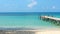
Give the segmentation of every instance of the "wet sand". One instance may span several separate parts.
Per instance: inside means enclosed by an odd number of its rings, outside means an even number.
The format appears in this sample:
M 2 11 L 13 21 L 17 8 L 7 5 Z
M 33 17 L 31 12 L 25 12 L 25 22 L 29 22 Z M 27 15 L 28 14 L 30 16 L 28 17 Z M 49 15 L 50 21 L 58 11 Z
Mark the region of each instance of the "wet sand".
M 49 29 L 43 29 L 31 30 L 16 30 L 18 31 L 14 30 L 15 31 L 11 30 L 12 31 L 8 30 L 4 30 L 6 31 L 2 30 L 4 31 L 0 30 L 0 34 L 60 34 L 60 28 L 51 28 Z

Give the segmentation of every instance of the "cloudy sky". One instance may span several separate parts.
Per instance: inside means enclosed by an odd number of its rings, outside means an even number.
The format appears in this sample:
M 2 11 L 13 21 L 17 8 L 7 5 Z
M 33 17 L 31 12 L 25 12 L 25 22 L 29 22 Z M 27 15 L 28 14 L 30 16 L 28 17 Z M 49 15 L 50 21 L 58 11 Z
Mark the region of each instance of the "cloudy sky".
M 0 0 L 0 12 L 57 12 L 58 11 L 59 13 L 60 9 L 60 0 Z

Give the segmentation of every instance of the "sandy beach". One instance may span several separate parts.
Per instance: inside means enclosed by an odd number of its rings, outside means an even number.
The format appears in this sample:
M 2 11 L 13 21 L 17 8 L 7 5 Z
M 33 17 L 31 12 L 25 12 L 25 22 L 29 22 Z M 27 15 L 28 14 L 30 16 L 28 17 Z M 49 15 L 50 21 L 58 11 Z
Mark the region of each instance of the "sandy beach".
M 1 31 L 0 34 L 60 34 L 60 28 L 52 28 L 48 29 L 44 29 L 32 30 L 13 30 L 15 31 L 9 30 Z
M 60 29 L 48 29 L 41 31 L 35 33 L 38 34 L 60 34 Z

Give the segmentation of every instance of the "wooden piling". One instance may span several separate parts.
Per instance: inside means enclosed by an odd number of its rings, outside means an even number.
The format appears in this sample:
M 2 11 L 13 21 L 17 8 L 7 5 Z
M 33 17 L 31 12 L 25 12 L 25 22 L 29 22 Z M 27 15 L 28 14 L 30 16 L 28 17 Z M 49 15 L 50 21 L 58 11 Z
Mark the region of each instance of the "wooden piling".
M 48 17 L 50 16 L 40 16 L 40 18 L 44 21 L 49 21 L 53 23 L 53 24 L 60 25 L 60 18 L 50 17 L 52 16 Z

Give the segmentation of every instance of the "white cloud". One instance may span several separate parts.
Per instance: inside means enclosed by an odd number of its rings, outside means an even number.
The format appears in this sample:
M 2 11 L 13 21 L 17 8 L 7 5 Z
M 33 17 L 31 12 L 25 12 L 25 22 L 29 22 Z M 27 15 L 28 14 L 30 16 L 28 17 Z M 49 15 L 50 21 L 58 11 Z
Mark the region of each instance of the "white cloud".
M 35 7 L 33 6 L 37 5 L 37 1 L 33 0 L 31 1 L 33 2 L 27 5 L 29 8 Z
M 55 9 L 57 7 L 53 6 L 52 5 L 52 9 Z

